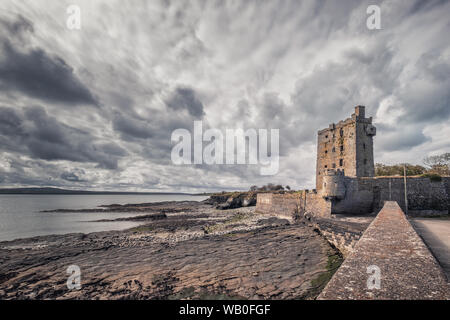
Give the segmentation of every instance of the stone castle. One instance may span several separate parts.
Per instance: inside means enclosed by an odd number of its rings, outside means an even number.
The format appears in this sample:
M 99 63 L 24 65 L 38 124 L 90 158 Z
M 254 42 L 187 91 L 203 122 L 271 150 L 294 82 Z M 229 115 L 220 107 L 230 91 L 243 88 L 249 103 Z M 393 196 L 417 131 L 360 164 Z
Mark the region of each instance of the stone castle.
M 401 208 L 413 215 L 423 215 L 448 214 L 449 207 L 450 183 L 450 177 L 443 177 L 441 181 L 432 181 L 426 177 L 407 177 L 406 186 L 408 211 L 405 204 L 405 185 L 403 177 L 396 176 L 386 177 L 375 177 L 374 163 L 373 142 L 376 130 L 371 117 L 365 118 L 365 106 L 357 106 L 354 113 L 348 119 L 331 124 L 326 128 L 318 132 L 316 172 L 316 189 L 281 194 L 273 193 L 258 193 L 257 198 L 257 211 L 267 213 L 274 213 L 281 216 L 293 218 L 307 214 L 320 217 L 330 217 L 334 214 L 367 214 L 381 210 L 385 201 L 397 201 Z
M 339 190 L 334 190 L 332 182 L 336 180 L 335 176 L 364 177 L 373 177 L 375 172 L 374 169 L 373 144 L 373 137 L 376 133 L 376 129 L 372 124 L 372 118 L 365 118 L 365 106 L 357 106 L 353 115 L 349 118 L 336 124 L 332 123 L 329 127 L 318 132 L 316 179 L 316 190 L 327 190 L 331 192 L 339 192 Z

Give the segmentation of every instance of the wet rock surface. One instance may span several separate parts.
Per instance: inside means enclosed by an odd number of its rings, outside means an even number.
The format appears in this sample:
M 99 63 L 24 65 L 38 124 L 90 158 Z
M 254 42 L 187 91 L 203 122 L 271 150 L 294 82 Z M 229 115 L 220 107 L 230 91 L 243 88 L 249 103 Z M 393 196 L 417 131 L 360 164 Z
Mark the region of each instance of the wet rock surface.
M 148 220 L 142 218 L 142 225 L 128 230 L 81 234 L 56 235 L 23 239 L 0 243 L 0 299 L 198 299 L 221 298 L 287 299 L 315 298 L 341 261 L 338 253 L 328 242 L 310 227 L 302 224 L 290 224 L 285 220 L 254 213 L 254 206 L 229 210 L 218 210 L 206 203 L 173 202 L 147 206 L 144 216 L 149 215 Z M 81 273 L 81 289 L 69 290 L 66 283 L 68 279 L 67 268 L 72 265 L 79 266 Z M 164 213 L 165 218 L 155 219 L 155 215 Z M 330 267 L 330 257 L 334 262 L 333 268 Z M 136 206 L 140 213 L 144 206 Z M 127 210 L 133 211 L 132 205 L 128 205 Z

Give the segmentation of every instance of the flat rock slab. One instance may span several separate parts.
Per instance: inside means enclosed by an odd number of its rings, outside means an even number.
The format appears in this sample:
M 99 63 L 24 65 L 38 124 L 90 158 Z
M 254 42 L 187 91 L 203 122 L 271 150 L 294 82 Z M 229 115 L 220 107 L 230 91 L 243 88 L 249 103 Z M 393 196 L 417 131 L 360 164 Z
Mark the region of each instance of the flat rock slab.
M 70 242 L 67 237 L 56 238 L 56 243 L 62 243 L 60 239 L 66 239 L 63 245 L 56 245 L 30 250 L 0 250 L 2 276 L 0 280 L 0 299 L 196 299 L 219 298 L 292 299 L 306 296 L 311 287 L 311 281 L 327 271 L 328 257 L 336 253 L 324 239 L 310 228 L 300 225 L 283 226 L 265 228 L 253 231 L 232 233 L 221 236 L 211 236 L 179 242 L 172 246 L 165 243 L 151 243 L 147 245 L 120 247 L 110 244 L 92 244 L 87 240 Z M 70 265 L 78 265 L 81 271 L 81 290 L 68 290 L 66 283 L 69 276 L 66 271 Z
M 396 202 L 388 201 L 355 246 L 354 250 L 343 263 L 318 298 L 323 299 L 450 299 L 450 289 L 443 271 L 431 253 L 413 228 Z M 374 278 L 377 267 L 380 272 L 379 289 Z

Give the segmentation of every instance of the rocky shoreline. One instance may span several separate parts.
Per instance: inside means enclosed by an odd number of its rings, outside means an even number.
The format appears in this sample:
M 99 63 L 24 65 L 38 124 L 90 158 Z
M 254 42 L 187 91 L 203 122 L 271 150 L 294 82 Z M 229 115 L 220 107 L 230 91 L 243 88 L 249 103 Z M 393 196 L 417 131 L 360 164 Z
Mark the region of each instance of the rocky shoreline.
M 212 298 L 277 299 L 314 299 L 343 260 L 340 253 L 309 225 L 300 223 L 292 224 L 286 220 L 256 213 L 253 205 L 226 210 L 208 202 L 179 201 L 171 202 L 104 206 L 82 211 L 105 210 L 140 213 L 134 217 L 115 219 L 122 221 L 139 221 L 142 225 L 123 231 L 111 231 L 82 234 L 53 235 L 0 242 L 0 299 L 208 299 Z M 66 272 L 70 265 L 79 266 L 81 273 L 81 289 L 68 289 L 66 283 L 69 276 Z

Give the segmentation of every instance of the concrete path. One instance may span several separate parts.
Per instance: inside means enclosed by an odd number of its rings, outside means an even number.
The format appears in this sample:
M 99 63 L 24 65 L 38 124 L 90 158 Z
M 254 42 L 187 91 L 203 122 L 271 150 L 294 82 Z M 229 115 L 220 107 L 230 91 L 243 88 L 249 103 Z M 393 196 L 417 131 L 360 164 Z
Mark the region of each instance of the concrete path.
M 446 273 L 447 279 L 450 283 L 450 220 L 423 218 L 419 218 L 412 220 L 413 225 L 416 230 L 423 239 Z

